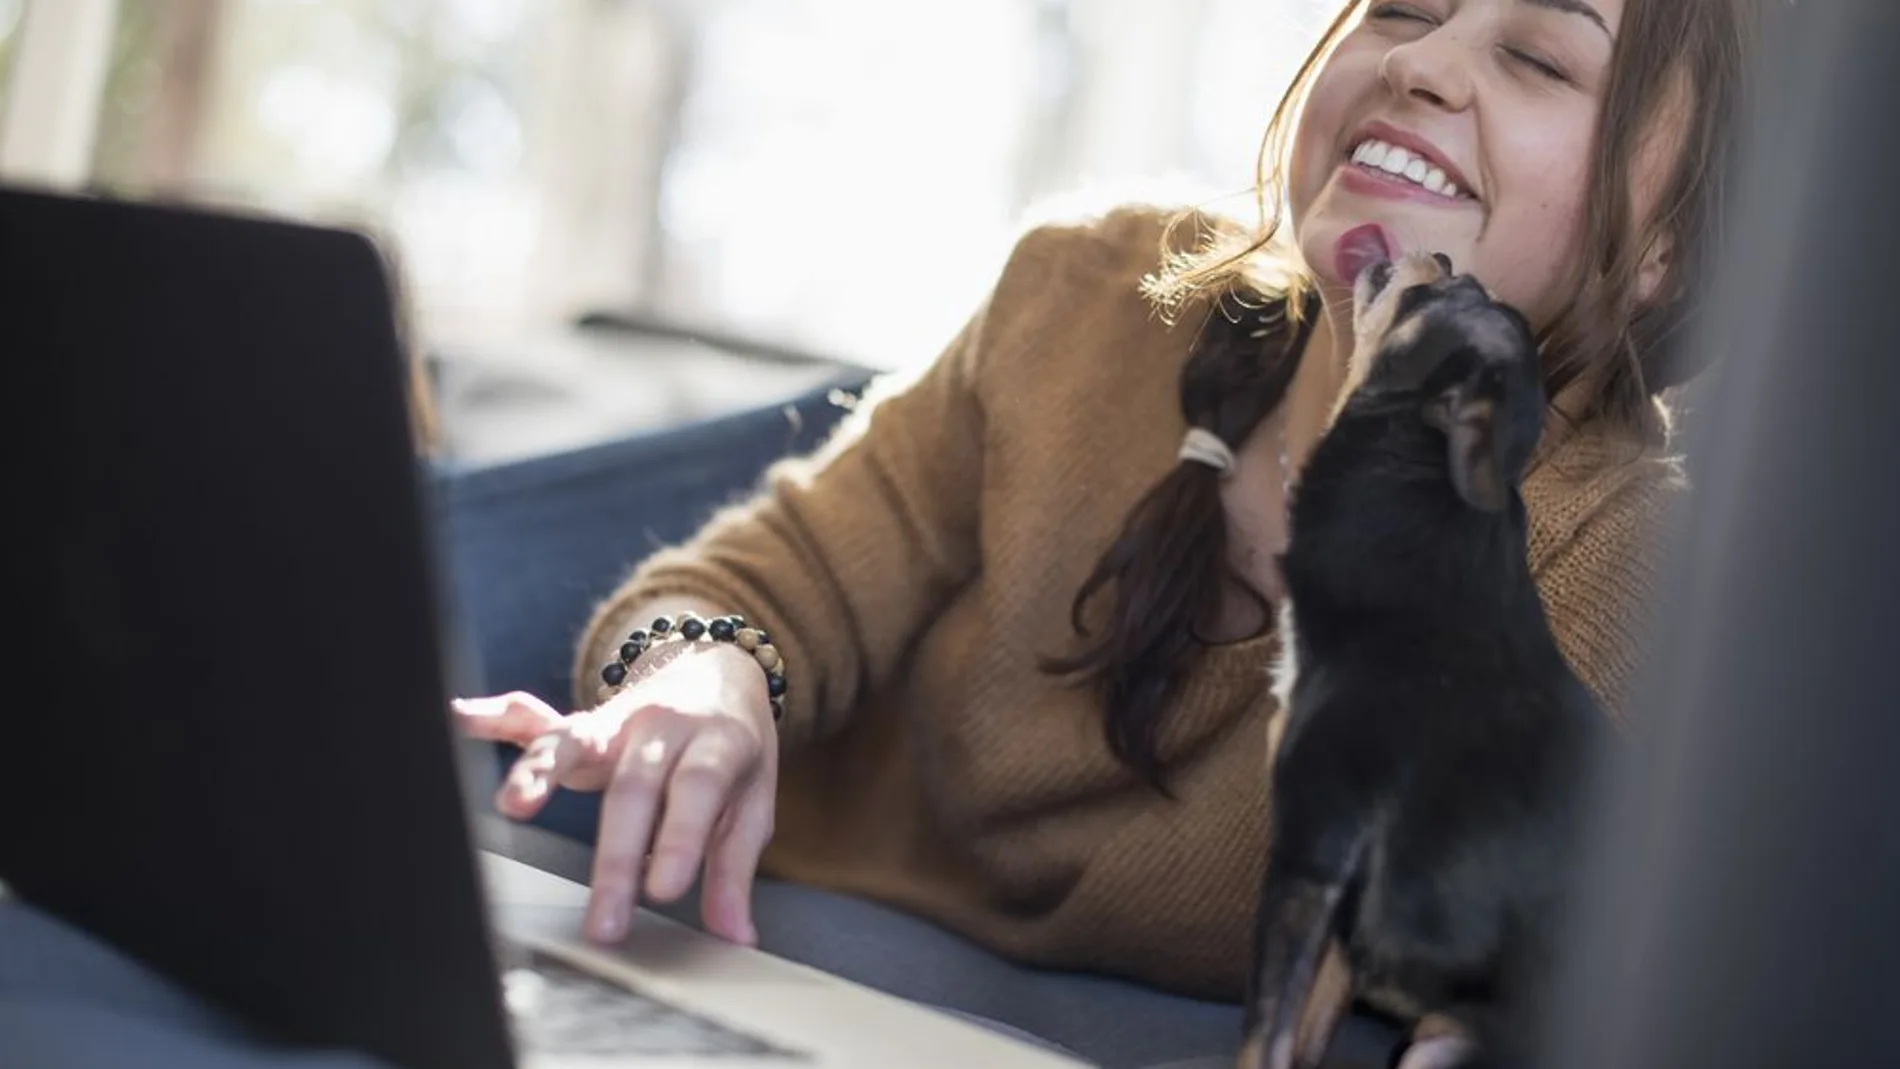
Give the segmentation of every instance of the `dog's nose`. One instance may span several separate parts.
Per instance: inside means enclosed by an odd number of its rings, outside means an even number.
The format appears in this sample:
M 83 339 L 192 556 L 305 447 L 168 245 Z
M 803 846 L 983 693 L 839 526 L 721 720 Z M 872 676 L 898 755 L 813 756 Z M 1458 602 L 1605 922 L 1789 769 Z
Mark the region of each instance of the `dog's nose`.
M 1394 265 L 1389 261 L 1381 261 L 1371 266 L 1368 270 L 1368 281 L 1372 294 L 1382 293 L 1391 280 L 1394 270 Z

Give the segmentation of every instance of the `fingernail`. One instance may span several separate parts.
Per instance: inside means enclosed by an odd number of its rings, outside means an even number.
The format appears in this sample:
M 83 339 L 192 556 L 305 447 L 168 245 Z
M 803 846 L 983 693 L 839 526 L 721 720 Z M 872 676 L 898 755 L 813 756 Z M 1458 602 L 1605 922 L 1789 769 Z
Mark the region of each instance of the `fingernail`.
M 605 899 L 598 905 L 591 931 L 592 937 L 601 942 L 609 942 L 617 940 L 625 933 L 627 906 L 624 896 L 616 894 Z
M 501 807 L 505 814 L 521 819 L 528 819 L 533 815 L 535 808 L 531 802 L 525 798 L 517 791 L 511 791 L 503 796 Z
M 528 783 L 519 777 L 511 776 L 505 782 L 500 793 L 501 800 L 510 805 L 519 805 L 527 801 Z

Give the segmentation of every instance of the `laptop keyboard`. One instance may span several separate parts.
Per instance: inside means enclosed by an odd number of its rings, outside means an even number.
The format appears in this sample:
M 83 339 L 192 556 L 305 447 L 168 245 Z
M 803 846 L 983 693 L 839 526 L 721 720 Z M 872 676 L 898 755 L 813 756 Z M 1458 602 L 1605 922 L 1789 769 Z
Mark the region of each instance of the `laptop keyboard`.
M 643 1055 L 745 1057 L 807 1061 L 807 1056 L 661 1001 L 618 980 L 590 972 L 531 946 L 511 946 L 513 964 L 503 972 L 503 992 L 516 1040 L 524 1053 L 566 1056 L 626 1057 Z

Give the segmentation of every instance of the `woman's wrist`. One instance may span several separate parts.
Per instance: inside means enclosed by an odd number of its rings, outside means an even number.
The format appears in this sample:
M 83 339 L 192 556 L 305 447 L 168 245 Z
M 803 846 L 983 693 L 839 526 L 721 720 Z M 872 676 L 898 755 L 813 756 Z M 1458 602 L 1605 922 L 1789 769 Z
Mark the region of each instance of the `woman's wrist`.
M 688 611 L 676 616 L 660 615 L 630 631 L 599 670 L 601 701 L 647 678 L 678 658 L 697 655 L 712 655 L 708 660 L 695 663 L 717 666 L 727 681 L 736 674 L 753 682 L 750 705 L 764 705 L 775 721 L 782 717 L 785 697 L 789 688 L 785 662 L 767 632 L 738 615 L 705 615 Z
M 618 650 L 632 631 L 646 626 L 658 616 L 676 617 L 690 613 L 705 617 L 721 613 L 722 607 L 696 597 L 669 596 L 643 600 L 610 613 L 588 637 L 583 651 L 586 682 L 589 687 L 599 685 L 598 671 L 606 663 L 615 658 Z
M 766 676 L 747 652 L 729 645 L 708 643 L 704 644 L 683 645 L 686 651 L 683 655 L 692 658 L 696 664 L 703 664 L 717 679 L 717 684 L 728 699 L 723 705 L 730 709 L 742 709 L 757 721 L 767 725 L 776 724 L 782 717 L 782 707 L 770 698 Z

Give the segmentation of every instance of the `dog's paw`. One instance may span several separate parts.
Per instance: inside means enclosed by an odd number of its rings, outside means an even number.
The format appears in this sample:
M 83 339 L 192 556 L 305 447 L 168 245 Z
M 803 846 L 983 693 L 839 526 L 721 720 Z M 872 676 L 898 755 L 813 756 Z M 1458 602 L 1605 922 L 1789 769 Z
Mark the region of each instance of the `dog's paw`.
M 1461 1035 L 1441 1034 L 1418 1040 L 1407 1046 L 1396 1062 L 1394 1069 L 1471 1069 L 1478 1064 L 1480 1050 L 1474 1042 Z

